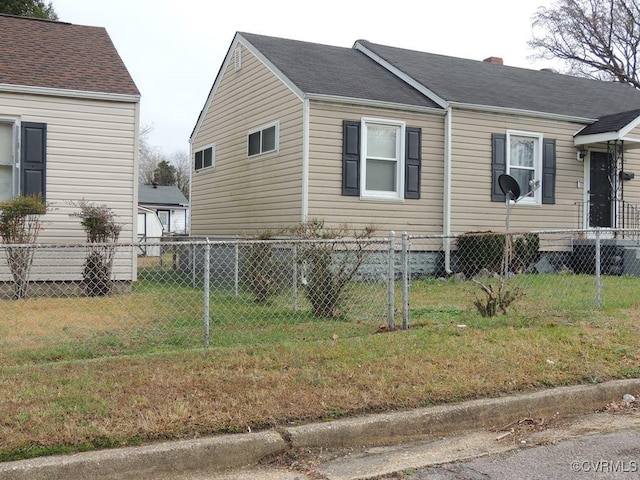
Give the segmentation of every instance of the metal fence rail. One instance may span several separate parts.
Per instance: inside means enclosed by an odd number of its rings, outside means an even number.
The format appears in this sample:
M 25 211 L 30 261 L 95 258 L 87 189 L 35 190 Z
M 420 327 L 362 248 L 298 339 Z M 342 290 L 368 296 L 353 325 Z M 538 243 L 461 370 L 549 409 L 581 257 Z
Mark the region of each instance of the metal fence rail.
M 591 316 L 603 308 L 631 308 L 640 284 L 640 247 L 637 232 L 604 230 L 582 231 L 565 230 L 504 234 L 478 233 L 451 237 L 392 235 L 386 238 L 309 241 L 291 240 L 200 239 L 108 245 L 0 245 L 0 365 L 144 353 L 203 347 L 249 347 L 260 343 L 323 340 L 365 335 L 380 331 L 451 322 L 468 323 L 483 314 L 481 306 L 502 313 L 500 301 L 515 297 L 506 307 L 507 318 L 560 318 L 567 312 L 581 311 Z M 6 260 L 9 250 L 32 249 L 34 254 L 29 276 L 17 279 Z M 106 278 L 101 259 L 109 258 L 111 263 Z M 491 294 L 498 298 L 492 308 Z

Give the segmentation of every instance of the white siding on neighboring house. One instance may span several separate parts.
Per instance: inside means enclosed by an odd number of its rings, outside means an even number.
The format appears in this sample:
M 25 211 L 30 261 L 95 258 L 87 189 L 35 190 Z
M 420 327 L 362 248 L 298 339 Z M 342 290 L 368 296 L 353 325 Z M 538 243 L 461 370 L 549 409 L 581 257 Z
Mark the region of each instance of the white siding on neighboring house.
M 16 118 L 23 122 L 45 123 L 47 127 L 46 146 L 46 199 L 49 206 L 49 213 L 42 217 L 43 229 L 38 239 L 38 243 L 84 243 L 86 238 L 79 219 L 70 215 L 80 210 L 69 203 L 83 199 L 91 203 L 107 205 L 116 214 L 116 221 L 123 226 L 119 242 L 130 243 L 136 242 L 137 190 L 137 143 L 139 112 L 139 101 L 116 101 L 54 96 L 21 94 L 0 91 L 0 117 Z M 55 259 L 51 259 L 50 274 L 42 270 L 33 280 L 55 280 L 60 276 Z M 119 279 L 132 279 L 135 275 L 135 264 L 131 261 L 118 267 Z M 0 257 L 0 281 L 6 276 L 6 262 Z M 65 259 L 60 259 L 58 263 L 65 266 Z

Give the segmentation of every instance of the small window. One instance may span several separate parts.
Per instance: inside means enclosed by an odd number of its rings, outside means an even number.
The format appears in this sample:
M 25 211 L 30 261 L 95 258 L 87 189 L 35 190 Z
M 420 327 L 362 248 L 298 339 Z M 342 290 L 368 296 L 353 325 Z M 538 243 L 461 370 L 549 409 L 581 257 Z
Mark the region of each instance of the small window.
M 507 131 L 507 173 L 516 179 L 523 196 L 527 196 L 521 201 L 525 202 L 536 203 L 541 203 L 541 189 L 537 188 L 533 188 L 536 180 L 541 180 L 542 162 L 542 134 L 514 131 Z
M 201 169 L 208 168 L 215 166 L 215 146 L 211 146 L 195 152 L 195 163 L 194 167 L 196 171 Z
M 278 143 L 279 125 L 276 123 L 263 127 L 259 130 L 253 131 L 248 134 L 247 152 L 249 157 L 261 154 L 277 151 L 278 149 Z

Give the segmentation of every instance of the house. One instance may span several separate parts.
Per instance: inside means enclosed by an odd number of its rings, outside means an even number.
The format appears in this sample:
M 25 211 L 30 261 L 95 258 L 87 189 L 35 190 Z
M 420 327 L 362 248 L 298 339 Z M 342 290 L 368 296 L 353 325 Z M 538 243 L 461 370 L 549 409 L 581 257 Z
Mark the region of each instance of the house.
M 156 211 L 152 209 L 138 205 L 138 218 L 137 222 L 138 242 L 138 255 L 143 256 L 155 257 L 160 256 L 161 249 L 159 243 L 163 235 L 163 226 Z
M 512 230 L 620 227 L 632 225 L 640 198 L 640 180 L 633 177 L 640 169 L 640 92 L 626 85 L 507 66 L 497 56 L 478 61 L 392 47 L 358 39 L 350 49 L 246 33 L 236 33 L 190 137 L 192 156 L 191 230 L 194 235 L 231 235 L 280 228 L 312 218 L 322 218 L 330 225 L 345 223 L 358 228 L 373 222 L 384 235 L 390 230 L 418 235 L 449 235 L 481 230 L 505 230 L 505 198 L 497 180 L 506 172 L 517 180 L 525 196 L 511 212 Z M 450 246 L 444 241 L 445 267 L 450 268 Z
M 138 191 L 138 205 L 154 211 L 160 220 L 162 227 L 162 231 L 166 234 L 183 234 L 187 233 L 187 212 L 189 204 L 187 199 L 177 186 L 173 185 L 169 186 L 154 185 L 140 185 Z M 141 233 L 139 230 L 138 234 L 140 238 Z
M 104 28 L 31 18 L 0 15 L 0 201 L 6 201 L 18 195 L 41 194 L 52 209 L 42 218 L 44 228 L 38 239 L 39 243 L 85 243 L 85 235 L 78 218 L 70 215 L 79 210 L 70 203 L 84 199 L 89 202 L 110 207 L 123 227 L 119 242 L 132 244 L 136 241 L 137 191 L 137 160 L 140 105 L 140 93 Z M 37 254 L 32 275 L 33 280 L 66 280 L 79 278 L 81 268 L 72 270 L 68 258 L 59 267 L 51 263 L 45 270 L 39 269 Z M 116 270 L 119 279 L 132 280 L 135 275 L 135 251 L 118 260 Z M 0 280 L 6 277 L 4 260 L 0 259 Z

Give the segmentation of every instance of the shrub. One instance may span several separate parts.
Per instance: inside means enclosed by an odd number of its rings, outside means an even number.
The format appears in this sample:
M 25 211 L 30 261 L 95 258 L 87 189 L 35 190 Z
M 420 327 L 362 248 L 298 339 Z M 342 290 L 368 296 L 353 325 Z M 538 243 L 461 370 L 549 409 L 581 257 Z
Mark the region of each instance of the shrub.
M 89 246 L 83 269 L 83 281 L 87 296 L 104 296 L 110 294 L 113 284 L 111 278 L 115 248 L 122 226 L 115 221 L 115 215 L 107 205 L 96 205 L 83 200 L 76 203 L 71 202 L 72 205 L 76 206 L 80 209 L 80 213 L 73 213 L 72 216 L 80 218 L 82 227 L 85 231 Z
M 370 253 L 367 249 L 369 243 L 365 241 L 374 234 L 374 229 L 371 225 L 360 231 L 350 231 L 348 227 L 344 225 L 338 228 L 325 228 L 323 220 L 313 219 L 307 222 L 299 224 L 291 229 L 291 233 L 296 237 L 308 241 L 300 244 L 298 258 L 302 265 L 306 281 L 304 292 L 311 305 L 314 316 L 319 317 L 333 318 L 339 314 L 338 310 L 345 287 L 353 278 Z M 347 248 L 343 241 L 348 235 L 354 240 Z
M 460 236 L 457 243 L 461 271 L 468 277 L 474 277 L 481 269 L 485 268 L 492 272 L 502 272 L 505 239 L 504 235 L 488 232 L 470 232 Z
M 255 237 L 256 242 L 249 245 L 247 249 L 243 252 L 242 261 L 244 281 L 254 296 L 255 303 L 262 303 L 268 300 L 268 298 L 280 291 L 282 280 L 282 263 L 277 257 L 272 244 L 268 243 L 268 240 L 272 239 L 274 235 L 271 231 L 266 231 L 259 234 Z
M 29 276 L 34 254 L 34 248 L 28 245 L 34 244 L 42 227 L 40 216 L 46 213 L 48 207 L 41 196 L 19 196 L 14 199 L 0 204 L 0 237 L 5 245 L 23 245 L 19 247 L 9 246 L 5 248 L 8 265 L 14 281 L 15 291 L 15 297 L 19 299 L 27 297 Z

